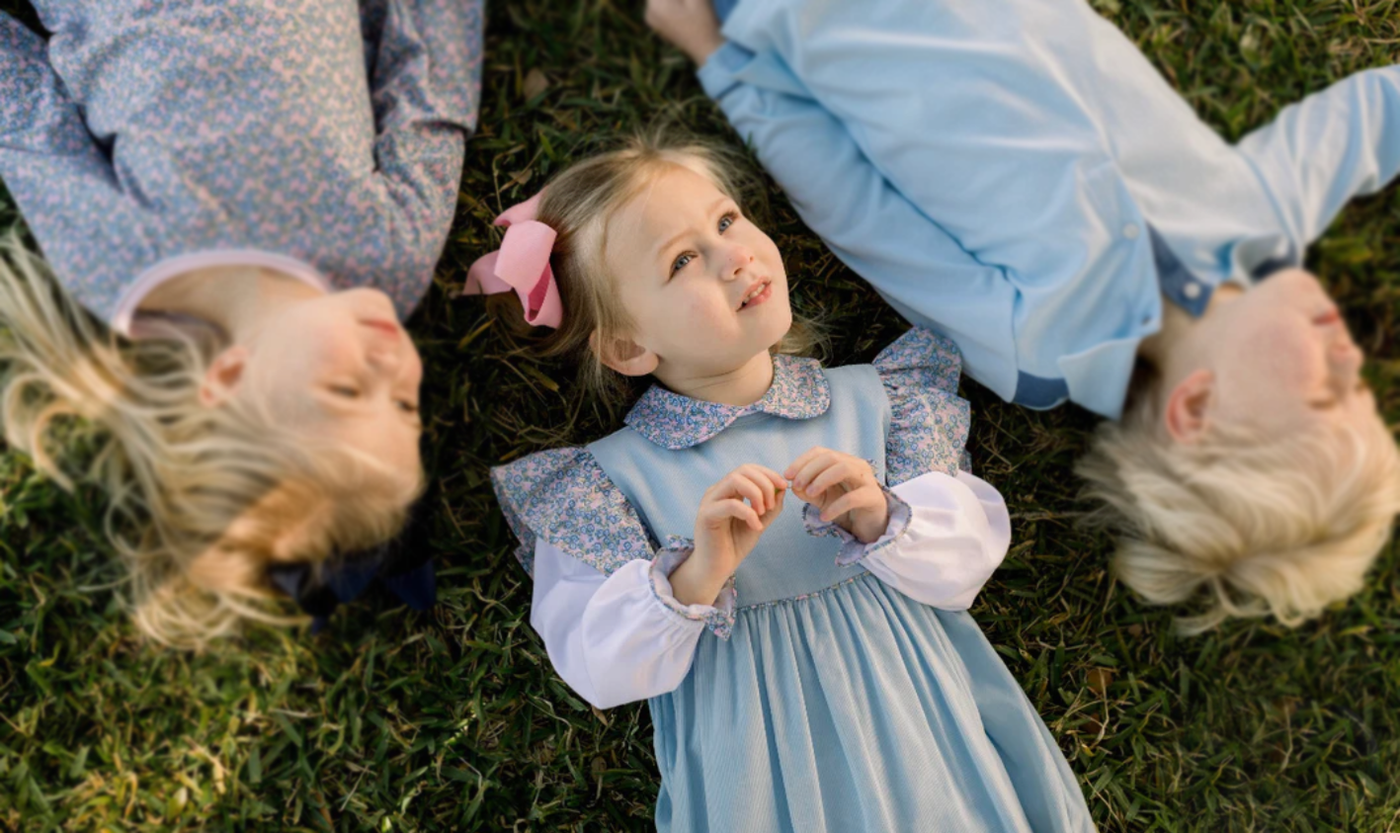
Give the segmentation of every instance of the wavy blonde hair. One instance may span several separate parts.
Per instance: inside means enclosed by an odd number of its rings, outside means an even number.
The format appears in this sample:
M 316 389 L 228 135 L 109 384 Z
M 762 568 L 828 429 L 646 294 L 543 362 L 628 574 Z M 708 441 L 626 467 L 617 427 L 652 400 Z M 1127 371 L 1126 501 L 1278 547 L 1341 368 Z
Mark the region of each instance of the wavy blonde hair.
M 594 332 L 603 345 L 628 332 L 632 326 L 615 283 L 603 260 L 607 220 L 664 171 L 681 166 L 706 177 L 747 215 L 757 206 L 762 210 L 762 190 L 746 158 L 723 145 L 665 127 L 625 139 L 620 147 L 588 157 L 562 171 L 545 185 L 536 218 L 557 232 L 551 262 L 565 312 L 561 326 L 539 341 L 539 351 L 546 356 L 564 356 L 578 362 L 584 386 L 611 407 L 622 403 L 630 389 L 626 378 L 608 369 L 591 346 Z M 825 344 L 821 327 L 814 321 L 794 314 L 794 324 L 774 351 L 802 356 L 820 349 Z M 518 319 L 518 302 L 511 296 L 500 296 L 492 304 L 511 308 L 510 319 Z
M 333 552 L 370 546 L 393 535 L 402 526 L 407 505 L 422 487 L 421 474 L 410 484 L 364 453 L 328 446 L 281 426 L 261 405 L 235 401 L 215 408 L 199 404 L 198 391 L 210 361 L 223 346 L 216 336 L 171 330 L 154 339 L 131 342 L 117 337 L 75 305 L 53 279 L 43 261 L 11 237 L 0 248 L 0 417 L 7 443 L 68 491 L 79 478 L 101 486 L 108 500 L 103 531 L 128 571 L 121 596 L 141 632 L 166 645 L 194 649 L 235 631 L 246 620 L 285 624 L 302 620 L 284 613 L 265 579 L 269 563 L 301 560 L 320 564 Z
M 1343 427 L 1311 435 L 1268 440 L 1243 427 L 1216 427 L 1200 442 L 1188 445 L 1173 441 L 1162 424 L 1158 397 L 1150 393 L 1135 400 L 1122 422 L 1101 424 L 1076 471 L 1087 481 L 1085 495 L 1102 503 L 1088 518 L 1089 525 L 1109 529 L 1120 535 L 1113 569 L 1123 582 L 1152 604 L 1169 605 L 1205 597 L 1206 609 L 1198 615 L 1177 618 L 1179 632 L 1192 635 L 1212 629 L 1228 618 L 1272 616 L 1290 628 L 1317 616 L 1329 605 L 1354 595 L 1390 536 L 1400 505 L 1400 455 L 1394 436 L 1379 416 L 1361 428 Z

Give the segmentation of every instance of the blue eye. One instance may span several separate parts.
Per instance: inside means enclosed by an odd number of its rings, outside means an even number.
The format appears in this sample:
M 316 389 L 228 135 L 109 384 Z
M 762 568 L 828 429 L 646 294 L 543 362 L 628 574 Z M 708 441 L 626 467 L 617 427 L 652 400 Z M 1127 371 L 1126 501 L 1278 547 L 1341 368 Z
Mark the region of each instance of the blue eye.
M 719 231 L 721 234 L 734 224 L 735 218 L 733 214 L 726 214 L 720 219 L 719 226 Z
M 689 253 L 680 255 L 673 264 L 672 269 L 672 274 L 676 273 L 686 266 L 693 259 L 693 255 Z

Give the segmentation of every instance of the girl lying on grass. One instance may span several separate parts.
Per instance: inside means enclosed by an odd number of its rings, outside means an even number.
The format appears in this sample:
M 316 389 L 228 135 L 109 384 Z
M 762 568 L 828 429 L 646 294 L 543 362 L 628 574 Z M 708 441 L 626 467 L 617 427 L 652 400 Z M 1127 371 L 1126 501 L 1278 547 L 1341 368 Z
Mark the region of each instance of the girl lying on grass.
M 325 595 L 320 565 L 335 554 L 383 541 L 395 532 L 422 484 L 417 407 L 422 362 L 401 324 L 427 289 L 452 218 L 466 140 L 476 121 L 482 30 L 482 2 L 259 0 L 75 3 L 35 0 L 47 39 L 0 13 L 0 173 L 48 262 L 10 243 L 0 263 L 0 357 L 5 363 L 2 418 L 7 441 L 65 486 L 72 484 L 61 461 L 73 432 L 51 430 L 69 416 L 95 428 L 102 443 L 85 471 L 110 497 L 109 533 L 131 574 L 130 600 L 140 629 L 163 642 L 194 646 L 231 630 L 245 617 L 270 617 L 260 600 L 280 586 L 302 599 Z
M 1400 171 L 1400 66 L 1363 72 L 1282 111 L 1276 120 L 1232 146 L 1201 121 L 1126 37 L 1080 0 L 875 0 L 863 3 L 715 1 L 726 20 L 722 32 L 709 0 L 649 0 L 648 20 L 699 64 L 701 81 L 813 229 L 910 321 L 947 335 L 959 345 L 971 376 L 1007 400 L 1042 409 L 1070 400 L 1107 418 L 1079 470 L 1103 505 L 1098 518 L 1123 533 L 1115 565 L 1122 580 L 1153 603 L 1205 600 L 1201 615 L 1181 621 L 1185 631 L 1207 630 L 1229 616 L 1271 615 L 1292 626 L 1359 591 L 1400 510 L 1400 453 L 1360 372 L 1363 358 L 1333 300 L 1302 264 L 1305 252 L 1353 195 L 1377 192 Z
M 1092 831 L 1084 797 L 1054 739 L 966 610 L 1008 549 L 1008 511 L 998 491 L 959 466 L 969 425 L 969 405 L 955 395 L 962 361 L 950 342 L 923 329 L 912 329 L 869 365 L 824 369 L 815 360 L 796 357 L 805 327 L 794 327 L 783 261 L 773 241 L 742 213 L 731 162 L 710 148 L 638 142 L 575 165 L 500 220 L 508 226 L 500 251 L 474 266 L 468 289 L 516 290 L 529 322 L 556 327 L 543 348 L 577 356 L 605 391 L 623 377 L 651 376 L 656 382 L 627 413 L 625 428 L 585 447 L 545 451 L 493 470 L 493 485 L 520 544 L 517 555 L 534 580 L 531 619 L 557 672 L 584 699 L 600 708 L 648 699 L 661 778 L 655 822 L 664 831 Z

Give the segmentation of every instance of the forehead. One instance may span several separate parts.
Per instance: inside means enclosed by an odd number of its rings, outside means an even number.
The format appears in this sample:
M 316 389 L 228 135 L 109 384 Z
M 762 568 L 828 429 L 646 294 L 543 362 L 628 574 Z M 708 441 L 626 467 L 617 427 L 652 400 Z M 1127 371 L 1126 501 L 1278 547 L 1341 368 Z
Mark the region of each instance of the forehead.
M 630 257 L 651 255 L 661 243 L 703 221 L 710 209 L 728 198 L 704 171 L 703 166 L 697 161 L 670 163 L 645 179 L 633 195 L 607 218 L 605 236 L 608 259 L 616 255 Z

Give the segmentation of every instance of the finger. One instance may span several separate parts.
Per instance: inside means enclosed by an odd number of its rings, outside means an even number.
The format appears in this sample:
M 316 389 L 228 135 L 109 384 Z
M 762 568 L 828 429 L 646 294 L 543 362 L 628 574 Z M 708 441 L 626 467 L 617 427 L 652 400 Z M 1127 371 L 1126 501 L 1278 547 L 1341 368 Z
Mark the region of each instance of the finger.
M 847 486 L 850 490 L 854 490 L 864 485 L 861 480 L 859 469 L 848 460 L 837 460 L 831 466 L 820 473 L 807 488 L 814 493 L 821 493 L 837 483 L 841 483 Z
M 766 479 L 772 483 L 776 491 L 780 492 L 786 490 L 788 486 L 788 479 L 782 474 L 770 468 L 753 463 L 752 468 L 761 473 Z
M 754 463 L 741 468 L 745 475 L 761 486 L 769 499 L 766 508 L 771 509 L 778 494 L 786 490 L 788 486 L 786 479 L 774 470 Z
M 786 491 L 782 491 L 777 493 L 774 507 L 768 513 L 764 515 L 762 519 L 765 529 L 773 523 L 779 516 L 782 512 L 785 500 Z
M 747 499 L 752 506 L 761 513 L 766 507 L 766 501 L 762 487 L 751 479 L 738 472 L 733 472 L 727 478 L 728 492 L 722 498 L 730 498 L 737 496 Z
M 814 457 L 829 450 L 820 446 L 814 446 L 802 454 L 788 466 L 782 475 L 789 480 L 796 480 L 796 474 Z
M 821 473 L 837 462 L 835 458 L 831 452 L 826 452 L 811 459 L 798 471 L 794 481 L 794 486 L 812 495 L 821 493 L 812 488 L 813 483 Z
M 868 490 L 864 489 L 859 489 L 848 492 L 835 500 L 825 508 L 821 515 L 821 519 L 826 523 L 849 512 L 872 508 L 877 504 Z M 883 500 L 883 494 L 879 495 Z
M 762 501 L 753 505 L 761 514 L 767 512 L 773 505 L 776 489 L 768 478 L 759 471 L 746 468 L 740 474 L 752 487 L 762 495 Z
M 736 499 L 729 499 L 718 504 L 716 508 L 722 508 L 726 516 L 739 520 L 755 531 L 762 531 L 764 527 L 758 512 L 751 506 Z
M 761 522 L 753 509 L 742 501 L 734 498 L 729 498 L 707 505 L 699 514 L 699 520 L 706 525 L 717 529 L 733 520 L 737 520 L 756 529 L 761 527 Z M 759 527 L 754 526 L 759 523 Z

